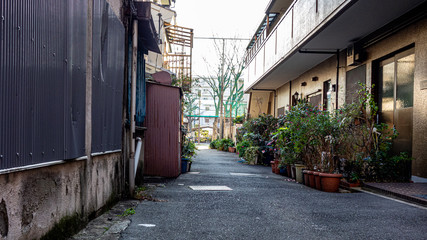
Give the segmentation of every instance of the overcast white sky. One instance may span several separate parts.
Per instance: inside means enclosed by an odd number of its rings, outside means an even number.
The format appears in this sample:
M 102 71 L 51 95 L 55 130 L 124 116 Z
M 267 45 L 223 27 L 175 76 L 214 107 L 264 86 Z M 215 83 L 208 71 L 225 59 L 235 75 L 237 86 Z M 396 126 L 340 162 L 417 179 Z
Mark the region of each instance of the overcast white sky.
M 265 10 L 267 5 L 270 0 L 256 0 L 252 1 L 244 0 L 176 0 L 175 9 L 177 16 L 177 24 L 180 26 L 194 28 L 194 37 L 226 37 L 251 38 L 255 32 L 265 14 Z M 193 56 L 193 76 L 202 75 L 209 75 L 209 73 L 213 73 L 209 68 L 203 59 L 205 58 L 212 67 L 218 66 L 219 62 L 219 58 L 215 52 L 213 40 L 208 40 L 194 39 Z M 243 48 L 247 46 L 249 41 L 239 41 Z

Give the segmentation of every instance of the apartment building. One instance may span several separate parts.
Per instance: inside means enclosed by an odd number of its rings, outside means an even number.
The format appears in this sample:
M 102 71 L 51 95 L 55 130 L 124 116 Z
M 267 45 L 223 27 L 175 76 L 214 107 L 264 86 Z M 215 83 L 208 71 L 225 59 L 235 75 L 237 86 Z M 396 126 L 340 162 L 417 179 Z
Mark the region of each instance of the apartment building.
M 352 101 L 358 88 L 357 82 L 365 83 L 368 87 L 374 86 L 373 92 L 379 106 L 378 120 L 394 126 L 400 134 L 394 145 L 395 151 L 406 151 L 411 153 L 414 159 L 412 163 L 412 175 L 427 177 L 427 92 L 427 37 L 426 0 L 393 1 L 365 0 L 271 0 L 265 11 L 265 15 L 247 48 L 246 54 L 245 83 L 245 92 L 251 95 L 248 112 L 253 117 L 264 112 L 278 116 L 282 114 L 299 99 L 304 98 L 323 109 L 332 110 Z

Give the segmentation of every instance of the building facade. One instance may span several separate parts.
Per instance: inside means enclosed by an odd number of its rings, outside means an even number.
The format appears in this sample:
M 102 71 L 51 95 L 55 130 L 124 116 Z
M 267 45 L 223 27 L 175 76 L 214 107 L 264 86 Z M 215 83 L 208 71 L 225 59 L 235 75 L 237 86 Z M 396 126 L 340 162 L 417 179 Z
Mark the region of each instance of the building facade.
M 194 103 L 197 107 L 195 111 L 191 114 L 195 119 L 192 123 L 192 129 L 198 129 L 198 126 L 201 126 L 203 130 L 208 130 L 210 136 L 212 136 L 215 119 L 219 118 L 219 100 L 214 98 L 213 90 L 211 86 L 205 80 L 201 79 L 197 84 L 193 85 L 192 89 L 192 93 L 195 97 L 196 101 Z M 224 99 L 225 121 L 225 136 L 228 136 L 229 132 L 230 114 L 230 96 L 231 88 L 225 89 L 223 99 Z M 237 103 L 233 103 L 231 118 L 233 119 L 237 116 L 244 116 L 246 113 L 247 104 L 247 100 L 248 96 L 244 95 L 241 100 Z M 244 81 L 243 79 L 239 79 L 237 89 L 242 89 L 243 85 Z M 237 91 L 242 93 L 242 90 Z M 218 122 L 218 128 L 219 126 L 219 120 Z
M 151 2 L 111 0 L 47 1 L 13 1 L 1 0 L 0 5 L 2 20 L 0 27 L 0 90 L 0 190 L 0 239 L 38 239 L 46 237 L 53 240 L 56 236 L 67 237 L 124 195 L 132 194 L 135 179 L 134 164 L 137 126 L 144 122 L 145 110 L 145 61 L 148 51 L 160 53 L 158 38 L 150 12 Z
M 412 153 L 412 175 L 427 177 L 427 137 L 427 110 L 425 106 L 427 99 L 427 58 L 426 41 L 427 33 L 426 2 L 421 0 L 401 1 L 364 1 L 338 0 L 334 1 L 318 0 L 307 1 L 303 0 L 288 1 L 272 0 L 267 7 L 266 14 L 247 49 L 246 56 L 246 69 L 245 92 L 251 94 L 248 111 L 252 117 L 264 112 L 278 116 L 282 114 L 294 104 L 296 100 L 304 98 L 326 110 L 332 110 L 353 101 L 360 82 L 372 87 L 379 109 L 378 120 L 395 127 L 400 134 L 393 144 L 395 152 L 404 151 Z

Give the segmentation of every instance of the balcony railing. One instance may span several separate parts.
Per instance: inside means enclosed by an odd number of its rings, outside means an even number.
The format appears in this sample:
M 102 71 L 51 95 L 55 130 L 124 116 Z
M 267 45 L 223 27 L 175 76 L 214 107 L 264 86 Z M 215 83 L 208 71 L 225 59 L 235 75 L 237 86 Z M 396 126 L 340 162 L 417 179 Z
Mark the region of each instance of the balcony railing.
M 245 88 L 256 82 L 277 63 L 290 54 L 308 38 L 317 31 L 320 26 L 336 14 L 339 9 L 351 2 L 351 0 L 295 0 L 289 7 L 279 20 L 273 29 L 264 28 L 262 32 L 257 36 L 254 42 L 246 51 L 245 57 L 247 76 L 245 83 Z

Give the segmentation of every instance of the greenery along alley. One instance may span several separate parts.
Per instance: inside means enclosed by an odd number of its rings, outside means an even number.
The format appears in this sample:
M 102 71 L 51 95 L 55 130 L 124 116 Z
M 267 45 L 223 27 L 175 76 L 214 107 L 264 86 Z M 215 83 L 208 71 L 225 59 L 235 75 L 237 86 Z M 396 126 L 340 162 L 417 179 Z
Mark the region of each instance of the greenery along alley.
M 283 170 L 297 164 L 303 164 L 305 169 L 326 173 L 341 173 L 348 182 L 371 181 L 383 182 L 400 181 L 406 182 L 410 180 L 410 167 L 411 159 L 408 153 L 401 153 L 393 156 L 392 148 L 393 140 L 399 135 L 396 131 L 385 124 L 376 122 L 378 108 L 369 89 L 362 85 L 362 89 L 359 91 L 357 101 L 332 112 L 313 107 L 305 100 L 300 101 L 283 115 L 277 118 L 265 114 L 255 118 L 249 119 L 238 129 L 237 138 L 237 149 L 239 156 L 245 159 L 249 164 L 268 164 L 274 159 L 279 160 L 279 167 Z M 210 143 L 211 148 L 227 151 L 229 147 L 233 147 L 234 143 L 228 139 L 218 139 Z

